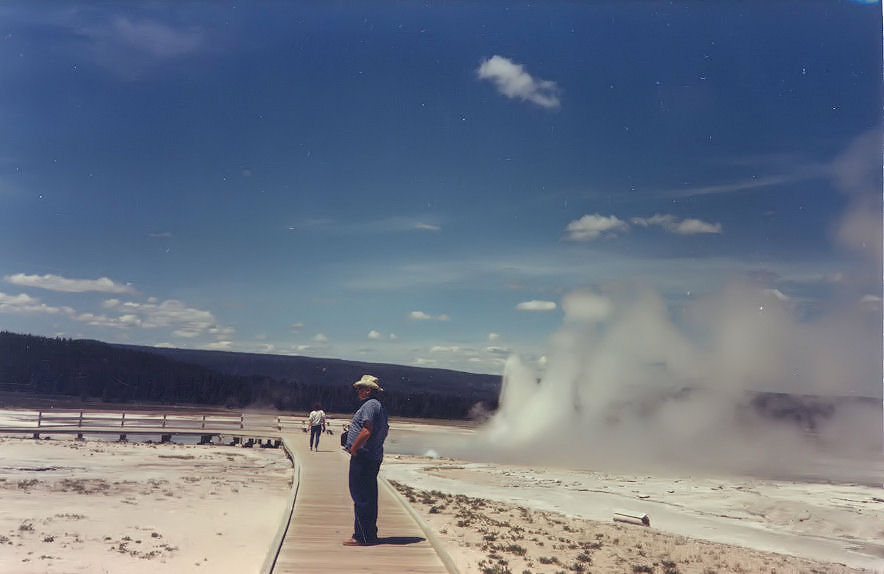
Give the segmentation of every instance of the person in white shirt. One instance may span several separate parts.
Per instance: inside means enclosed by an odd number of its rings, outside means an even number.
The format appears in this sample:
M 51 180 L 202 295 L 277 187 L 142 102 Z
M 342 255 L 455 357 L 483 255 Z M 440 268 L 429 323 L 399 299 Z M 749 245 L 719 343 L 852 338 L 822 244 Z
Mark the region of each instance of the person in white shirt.
M 326 414 L 321 408 L 321 404 L 317 402 L 313 404 L 313 409 L 308 416 L 308 420 L 310 427 L 310 437 L 309 442 L 310 450 L 318 451 L 319 439 L 325 427 L 326 421 Z

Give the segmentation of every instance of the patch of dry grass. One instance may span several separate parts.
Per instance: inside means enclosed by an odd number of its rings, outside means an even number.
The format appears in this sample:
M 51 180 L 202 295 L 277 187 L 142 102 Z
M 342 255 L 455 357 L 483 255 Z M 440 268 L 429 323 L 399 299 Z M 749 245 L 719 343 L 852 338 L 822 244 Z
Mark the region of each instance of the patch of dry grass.
M 558 574 L 600 572 L 679 574 L 747 573 L 796 574 L 865 572 L 837 564 L 831 564 L 662 533 L 648 527 L 589 521 L 550 512 L 533 511 L 522 507 L 471 497 L 417 489 L 392 481 L 394 486 L 436 532 L 464 573 L 497 574 Z

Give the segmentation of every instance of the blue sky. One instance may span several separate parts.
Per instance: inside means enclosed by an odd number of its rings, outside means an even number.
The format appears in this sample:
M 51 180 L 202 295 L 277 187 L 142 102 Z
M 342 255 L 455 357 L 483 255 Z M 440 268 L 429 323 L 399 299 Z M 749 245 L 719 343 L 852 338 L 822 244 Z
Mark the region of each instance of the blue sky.
M 881 6 L 856 2 L 645 2 L 584 3 L 166 2 L 151 3 L 5 2 L 0 10 L 0 330 L 138 344 L 307 355 L 499 373 L 511 352 L 543 368 L 548 340 L 563 322 L 562 298 L 577 288 L 608 292 L 624 284 L 641 284 L 659 292 L 672 310 L 738 280 L 775 294 L 807 322 L 829 305 L 862 305 L 881 327 Z

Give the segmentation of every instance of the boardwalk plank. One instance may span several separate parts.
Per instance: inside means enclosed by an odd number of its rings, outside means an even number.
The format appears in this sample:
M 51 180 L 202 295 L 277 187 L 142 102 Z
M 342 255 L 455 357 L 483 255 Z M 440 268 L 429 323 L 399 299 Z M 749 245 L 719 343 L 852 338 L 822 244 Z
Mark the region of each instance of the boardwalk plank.
M 382 543 L 374 546 L 362 547 L 345 547 L 340 543 L 352 534 L 353 510 L 347 483 L 348 456 L 341 451 L 329 449 L 309 452 L 306 435 L 293 433 L 287 435 L 300 468 L 300 483 L 291 519 L 272 574 L 312 574 L 320 572 L 324 574 L 370 572 L 375 574 L 392 573 L 447 574 L 448 570 L 411 515 L 383 485 L 379 485 L 379 501 L 378 534 Z

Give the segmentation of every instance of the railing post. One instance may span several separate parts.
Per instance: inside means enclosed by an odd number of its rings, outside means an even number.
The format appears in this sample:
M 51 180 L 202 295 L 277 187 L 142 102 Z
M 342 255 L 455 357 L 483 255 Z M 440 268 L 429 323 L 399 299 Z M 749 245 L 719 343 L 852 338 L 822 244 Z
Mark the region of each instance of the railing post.
M 122 413 L 121 422 L 121 428 L 123 427 L 125 423 L 125 419 L 126 413 L 124 412 Z M 125 436 L 123 435 L 122 435 L 120 436 Z M 122 438 L 121 440 L 123 440 Z
M 165 428 L 167 423 L 167 414 L 164 413 L 163 418 L 162 428 Z
M 281 431 L 282 430 L 281 417 L 277 417 L 277 430 Z
M 240 428 L 243 429 L 244 427 L 244 415 L 245 414 L 241 413 Z
M 42 411 L 38 411 L 38 416 L 37 427 L 40 428 L 42 423 Z
M 203 415 L 202 418 L 202 424 L 201 428 L 204 429 L 205 429 L 206 423 L 206 415 Z
M 79 414 L 78 427 L 78 428 L 82 427 L 83 419 L 83 410 L 81 410 Z

